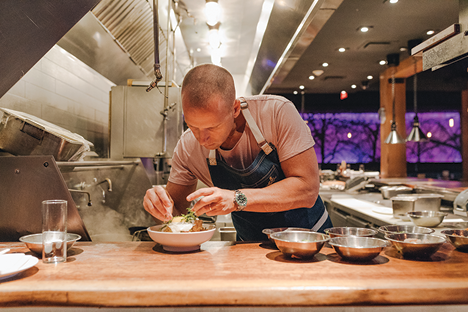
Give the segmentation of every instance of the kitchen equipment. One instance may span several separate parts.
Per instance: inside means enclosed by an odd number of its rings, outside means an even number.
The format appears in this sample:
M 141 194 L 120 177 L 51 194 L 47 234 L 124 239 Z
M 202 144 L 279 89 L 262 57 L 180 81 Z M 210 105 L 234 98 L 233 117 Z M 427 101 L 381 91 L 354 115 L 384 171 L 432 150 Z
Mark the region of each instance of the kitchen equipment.
M 66 161 L 79 160 L 81 155 L 86 151 L 89 151 L 93 144 L 77 134 L 57 126 L 39 118 L 25 113 L 4 108 L 0 108 L 0 149 L 5 151 L 14 155 L 53 155 L 56 161 Z
M 329 228 L 324 230 L 324 232 L 330 236 L 330 238 L 339 237 L 350 236 L 367 237 L 371 237 L 377 234 L 379 232 L 377 231 L 369 228 L 349 227 L 332 227 L 334 228 Z
M 411 212 L 414 211 L 415 203 L 417 199 L 416 197 L 412 196 L 396 196 L 391 198 L 392 203 L 393 217 L 396 218 L 400 218 L 401 220 L 401 215 L 402 215 L 406 216 L 408 221 L 410 221 L 410 220 L 406 215 L 407 212 Z
M 385 238 L 390 241 L 397 250 L 406 258 L 428 258 L 432 256 L 442 245 L 446 240 L 445 238 L 437 235 L 431 234 L 407 233 L 402 233 L 400 234 L 389 234 L 385 235 Z
M 468 230 L 445 230 L 441 231 L 441 234 L 444 234 L 455 248 L 461 251 L 468 251 Z
M 181 233 L 161 232 L 161 228 L 165 226 L 164 224 L 150 227 L 147 230 L 151 238 L 157 243 L 161 244 L 164 250 L 168 251 L 177 252 L 185 252 L 199 250 L 201 244 L 211 239 L 216 229 L 215 225 L 204 225 L 205 231 Z
M 435 227 L 439 225 L 448 214 L 446 213 L 435 211 L 416 211 L 412 212 L 408 212 L 407 214 L 415 225 L 425 227 Z
M 236 241 L 236 233 L 237 233 L 234 227 L 221 227 L 220 229 L 219 227 L 220 239 L 222 241 Z
M 414 205 L 414 211 L 425 211 L 423 210 L 429 211 L 427 210 L 434 211 L 439 211 L 440 209 L 441 204 L 441 200 L 444 196 L 440 194 L 428 193 L 417 193 L 419 194 L 414 194 L 398 195 L 396 196 L 403 196 L 407 198 L 414 198 L 416 199 Z
M 265 229 L 261 232 L 266 235 L 267 235 L 268 239 L 273 242 L 275 241 L 271 238 L 271 234 L 279 232 L 288 231 L 310 231 L 310 229 L 301 228 L 289 227 L 280 227 L 282 228 L 277 228 Z
M 346 237 L 335 237 L 330 239 L 329 243 L 334 249 L 339 256 L 345 260 L 354 261 L 369 261 L 373 259 L 379 255 L 382 250 L 386 247 L 391 246 L 390 242 L 378 238 L 366 237 L 348 236 Z
M 388 234 L 396 234 L 409 233 L 430 234 L 435 232 L 435 230 L 433 229 L 422 227 L 407 225 L 386 225 L 388 226 L 383 226 L 379 227 L 379 232 L 380 232 L 385 235 Z
M 381 194 L 384 200 L 385 199 L 389 199 L 400 194 L 408 194 L 412 193 L 413 189 L 411 187 L 400 185 L 394 185 L 392 186 L 382 186 L 380 189 Z
M 329 240 L 329 236 L 324 234 L 310 231 L 284 231 L 271 234 L 270 237 L 274 240 L 276 245 L 281 252 L 285 255 L 289 257 L 294 257 L 302 259 L 312 258 L 320 251 L 325 243 Z
M 457 215 L 466 216 L 468 216 L 468 189 L 467 189 L 458 194 L 453 203 L 453 213 Z
M 31 251 L 40 255 L 42 254 L 42 233 L 37 233 L 39 234 L 32 234 L 20 237 L 19 239 L 20 241 L 25 243 L 25 244 Z M 81 236 L 77 234 L 71 233 L 67 233 L 67 250 L 71 248 L 75 242 L 81 239 Z

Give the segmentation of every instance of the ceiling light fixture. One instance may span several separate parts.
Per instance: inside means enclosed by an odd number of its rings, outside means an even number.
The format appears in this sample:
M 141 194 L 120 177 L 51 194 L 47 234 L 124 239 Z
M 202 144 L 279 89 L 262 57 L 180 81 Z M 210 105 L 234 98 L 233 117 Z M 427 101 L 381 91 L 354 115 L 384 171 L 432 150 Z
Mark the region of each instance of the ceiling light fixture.
M 417 112 L 417 68 L 416 59 L 414 59 L 414 67 L 415 73 L 413 79 L 413 90 L 414 111 L 415 115 L 413 121 L 413 125 L 412 129 L 410 133 L 406 139 L 406 141 L 410 141 L 417 142 L 426 140 L 427 138 L 426 136 L 420 128 L 420 125 Z
M 329 64 L 325 62 L 323 63 L 322 64 L 323 67 L 328 67 L 329 65 Z
M 373 76 L 372 75 L 368 75 L 367 78 L 368 80 L 372 80 L 373 78 Z
M 296 95 L 298 94 L 298 91 L 293 91 L 293 94 Z
M 209 26 L 213 26 L 217 24 L 220 20 L 221 10 L 217 0 L 207 0 L 205 6 L 205 15 L 207 22 L 206 22 Z
M 397 0 L 390 0 L 389 2 L 393 4 L 393 3 L 397 3 L 399 1 Z
M 316 79 L 314 78 L 316 77 L 312 75 L 308 77 L 310 81 L 311 80 Z
M 318 77 L 322 75 L 324 72 L 323 70 L 314 70 L 312 71 L 314 75 Z
M 340 48 L 337 50 L 340 52 L 345 52 L 346 50 L 346 48 L 342 48 L 344 47 Z
M 379 63 L 381 65 L 385 65 L 388 63 L 384 60 L 380 60 Z
M 352 85 L 351 86 L 352 89 L 356 89 L 358 87 L 354 84 Z
M 391 78 L 392 88 L 392 102 L 393 107 L 392 112 L 392 119 L 391 130 L 388 136 L 385 141 L 386 144 L 401 144 L 405 143 L 405 140 L 398 134 L 397 129 L 395 118 L 395 78 L 393 73 Z M 391 66 L 395 66 L 395 67 L 399 65 L 399 54 L 394 53 L 396 54 L 388 54 L 387 57 L 387 63 Z
M 432 35 L 436 32 L 433 30 L 429 30 L 425 33 L 428 35 Z
M 360 31 L 364 33 L 368 32 L 369 30 L 373 28 L 373 26 L 361 26 L 357 29 Z
M 305 88 L 304 85 L 300 85 L 299 88 L 299 89 L 303 90 Z

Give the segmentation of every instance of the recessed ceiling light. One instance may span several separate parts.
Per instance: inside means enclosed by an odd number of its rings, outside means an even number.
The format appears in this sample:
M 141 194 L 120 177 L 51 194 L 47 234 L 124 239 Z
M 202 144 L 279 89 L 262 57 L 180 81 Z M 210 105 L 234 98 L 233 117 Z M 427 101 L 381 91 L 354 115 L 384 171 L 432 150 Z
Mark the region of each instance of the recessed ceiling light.
M 293 91 L 293 94 L 296 95 L 298 94 L 298 91 Z
M 381 65 L 386 65 L 387 64 L 386 60 L 380 60 L 379 63 Z
M 354 84 L 352 85 L 351 86 L 352 89 L 354 89 L 358 87 Z
M 322 70 L 314 70 L 312 71 L 314 75 L 318 77 L 318 76 L 322 75 L 324 71 Z
M 400 51 L 402 52 L 407 51 L 407 47 L 400 47 Z
M 399 1 L 397 0 L 390 0 L 390 3 L 397 3 Z
M 304 85 L 300 85 L 299 88 L 299 89 L 303 90 L 305 88 Z
M 197 48 L 196 51 L 199 52 L 201 51 L 201 48 Z
M 368 80 L 372 80 L 373 78 L 373 76 L 372 75 L 368 75 L 367 78 Z
M 369 31 L 369 27 L 367 26 L 362 26 L 361 28 L 360 26 L 360 31 L 363 32 L 368 32 Z
M 329 64 L 325 62 L 323 63 L 322 64 L 323 67 L 328 67 L 329 65 Z
M 309 80 L 311 80 L 315 79 L 315 76 L 311 75 L 310 77 L 309 75 Z
M 347 49 L 342 47 L 337 50 L 340 52 L 345 52 L 346 50 Z
M 436 32 L 433 30 L 429 30 L 425 33 L 428 35 L 432 35 Z

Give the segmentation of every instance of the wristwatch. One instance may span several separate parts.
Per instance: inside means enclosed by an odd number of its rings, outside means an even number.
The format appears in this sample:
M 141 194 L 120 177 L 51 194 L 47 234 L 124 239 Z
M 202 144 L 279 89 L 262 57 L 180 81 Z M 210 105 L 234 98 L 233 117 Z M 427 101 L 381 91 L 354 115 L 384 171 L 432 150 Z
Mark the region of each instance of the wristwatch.
M 243 211 L 247 205 L 247 199 L 246 195 L 239 190 L 236 190 L 235 193 L 234 199 L 233 201 L 236 206 L 237 206 L 237 210 L 235 211 Z

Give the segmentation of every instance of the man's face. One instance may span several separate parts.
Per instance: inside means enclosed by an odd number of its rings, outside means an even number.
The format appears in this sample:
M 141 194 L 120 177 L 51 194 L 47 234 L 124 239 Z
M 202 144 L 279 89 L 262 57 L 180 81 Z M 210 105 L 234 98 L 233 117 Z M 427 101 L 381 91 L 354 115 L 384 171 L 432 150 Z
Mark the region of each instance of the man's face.
M 221 102 L 216 98 L 212 98 L 206 109 L 194 108 L 187 103 L 183 101 L 183 108 L 185 121 L 199 143 L 204 147 L 211 150 L 219 148 L 227 139 L 235 127 L 234 118 L 234 110 L 233 105 L 227 108 L 225 103 Z

